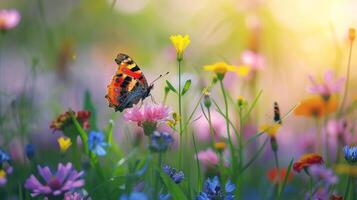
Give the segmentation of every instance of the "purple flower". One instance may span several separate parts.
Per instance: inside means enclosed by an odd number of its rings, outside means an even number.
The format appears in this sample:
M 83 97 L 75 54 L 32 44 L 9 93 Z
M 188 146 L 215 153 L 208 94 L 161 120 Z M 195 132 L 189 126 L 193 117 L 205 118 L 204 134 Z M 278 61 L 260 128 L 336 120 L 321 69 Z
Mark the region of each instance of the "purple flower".
M 350 142 L 352 138 L 351 137 L 350 128 L 348 125 L 347 121 L 344 119 L 339 119 L 337 120 L 329 120 L 326 127 L 328 134 L 329 134 L 335 138 L 341 143 L 344 144 L 348 143 L 349 140 Z
M 163 164 L 162 170 L 177 184 L 181 183 L 183 181 L 184 177 L 184 173 L 181 171 L 177 171 L 176 169 L 169 166 L 165 164 L 164 166 Z
M 336 79 L 334 79 L 334 72 L 331 70 L 327 70 L 324 75 L 324 79 L 322 82 L 318 82 L 315 78 L 310 75 L 309 74 L 309 79 L 312 85 L 312 86 L 307 89 L 312 93 L 317 94 L 321 96 L 325 99 L 327 99 L 334 93 L 340 92 L 343 88 L 343 85 L 346 79 L 344 77 Z
M 78 172 L 73 168 L 72 163 L 68 163 L 65 165 L 58 163 L 58 168 L 56 173 L 52 174 L 49 167 L 42 167 L 38 166 L 38 171 L 44 180 L 46 184 L 42 184 L 33 174 L 28 178 L 25 183 L 25 188 L 31 190 L 31 196 L 34 197 L 42 194 L 46 196 L 58 196 L 70 190 L 82 187 L 85 182 L 81 177 L 84 171 Z
M 309 199 L 316 200 L 325 200 L 329 199 L 328 195 L 328 191 L 324 188 L 318 188 L 314 194 L 313 194 L 311 199 L 310 197 L 310 193 L 308 192 L 305 196 L 305 200 L 311 200 Z
M 21 17 L 18 11 L 14 9 L 8 9 L 10 10 L 3 9 L 1 10 L 0 11 L 0 30 L 4 31 L 7 30 L 11 29 L 15 27 L 16 27 L 19 22 L 21 18 Z
M 337 183 L 338 181 L 338 177 L 334 175 L 333 170 L 325 168 L 324 166 L 318 165 L 311 165 L 313 166 L 309 167 L 309 172 L 314 179 L 322 182 L 325 186 L 329 186 Z

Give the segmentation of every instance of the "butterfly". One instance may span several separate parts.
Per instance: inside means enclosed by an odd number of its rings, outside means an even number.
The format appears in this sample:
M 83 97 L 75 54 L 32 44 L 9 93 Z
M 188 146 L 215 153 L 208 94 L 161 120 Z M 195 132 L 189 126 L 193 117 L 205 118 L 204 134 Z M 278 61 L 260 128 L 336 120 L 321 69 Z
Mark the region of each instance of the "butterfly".
M 141 100 L 143 100 L 150 95 L 151 90 L 152 90 L 154 85 L 152 84 L 149 85 L 146 79 L 138 65 L 127 55 L 122 53 L 119 53 L 114 61 L 118 64 L 118 68 L 110 83 L 107 87 L 107 94 L 105 97 L 109 103 L 109 107 L 113 107 L 117 111 L 123 112 L 127 108 L 131 108 Z

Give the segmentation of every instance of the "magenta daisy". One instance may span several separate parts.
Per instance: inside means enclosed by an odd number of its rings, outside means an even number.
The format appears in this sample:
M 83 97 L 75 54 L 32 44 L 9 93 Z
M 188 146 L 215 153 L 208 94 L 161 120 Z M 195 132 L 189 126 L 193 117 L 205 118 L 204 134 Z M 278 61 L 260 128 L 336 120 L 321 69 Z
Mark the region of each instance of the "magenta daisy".
M 43 167 L 38 166 L 38 171 L 44 180 L 44 184 L 39 181 L 33 174 L 26 180 L 25 185 L 25 189 L 31 190 L 31 196 L 34 197 L 39 195 L 50 196 L 57 196 L 61 195 L 67 191 L 82 187 L 85 182 L 81 177 L 84 171 L 78 172 L 74 169 L 72 163 L 68 163 L 64 165 L 59 162 L 57 172 L 52 174 L 49 167 Z

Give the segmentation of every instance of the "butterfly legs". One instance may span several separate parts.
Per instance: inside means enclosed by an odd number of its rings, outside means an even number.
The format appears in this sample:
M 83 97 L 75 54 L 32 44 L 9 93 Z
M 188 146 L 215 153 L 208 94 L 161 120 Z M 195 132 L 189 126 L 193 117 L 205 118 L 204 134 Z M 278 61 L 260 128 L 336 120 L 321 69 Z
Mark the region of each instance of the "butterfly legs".
M 154 96 L 150 94 L 150 96 L 153 103 L 154 101 L 154 104 L 158 104 L 155 100 Z

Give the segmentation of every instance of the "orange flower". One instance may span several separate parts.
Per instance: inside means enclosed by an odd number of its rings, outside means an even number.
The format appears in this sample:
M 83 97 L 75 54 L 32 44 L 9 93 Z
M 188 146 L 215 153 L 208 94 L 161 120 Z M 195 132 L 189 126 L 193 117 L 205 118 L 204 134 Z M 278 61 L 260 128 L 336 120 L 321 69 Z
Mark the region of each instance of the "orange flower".
M 285 168 L 278 170 L 276 168 L 269 170 L 267 173 L 267 177 L 270 182 L 275 184 L 276 183 L 282 183 L 284 181 L 287 171 L 287 169 Z M 290 170 L 288 177 L 287 182 L 289 182 L 291 181 L 293 177 L 293 174 Z M 278 176 L 280 177 L 277 177 Z
M 315 153 L 307 153 L 309 154 L 305 154 L 302 156 L 300 158 L 297 162 L 294 163 L 293 167 L 294 171 L 299 172 L 303 169 L 304 169 L 312 165 L 317 164 L 322 164 L 324 162 L 322 157 L 319 154 Z
M 338 106 L 338 102 L 337 98 L 332 97 L 327 101 L 318 96 L 316 96 L 303 100 L 297 108 L 295 109 L 294 114 L 297 115 L 305 116 L 310 117 L 321 117 L 328 114 L 332 113 L 336 111 Z

